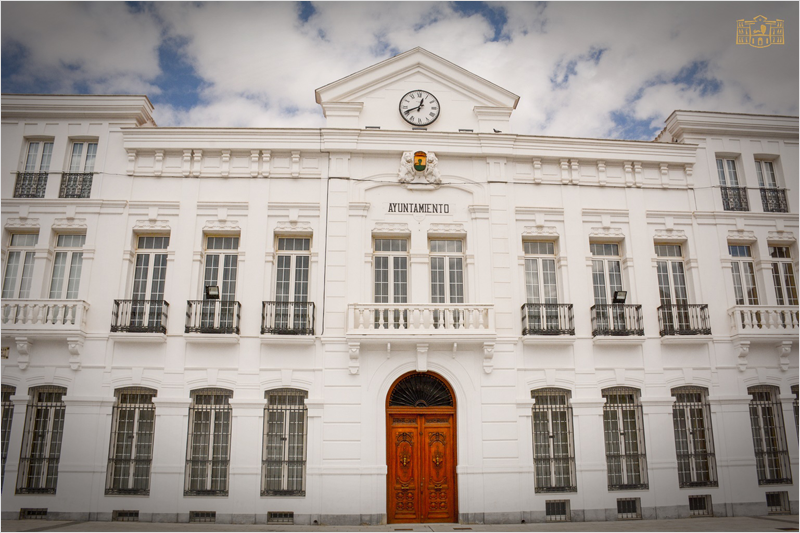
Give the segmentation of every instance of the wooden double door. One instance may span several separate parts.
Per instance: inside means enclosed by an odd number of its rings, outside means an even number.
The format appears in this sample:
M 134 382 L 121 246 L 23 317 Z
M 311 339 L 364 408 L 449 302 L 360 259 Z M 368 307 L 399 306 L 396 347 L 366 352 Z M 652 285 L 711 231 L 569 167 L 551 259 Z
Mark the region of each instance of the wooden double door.
M 457 522 L 457 502 L 455 438 L 455 413 L 453 408 L 407 408 L 389 407 L 387 414 L 387 445 L 388 479 L 387 518 L 389 523 Z

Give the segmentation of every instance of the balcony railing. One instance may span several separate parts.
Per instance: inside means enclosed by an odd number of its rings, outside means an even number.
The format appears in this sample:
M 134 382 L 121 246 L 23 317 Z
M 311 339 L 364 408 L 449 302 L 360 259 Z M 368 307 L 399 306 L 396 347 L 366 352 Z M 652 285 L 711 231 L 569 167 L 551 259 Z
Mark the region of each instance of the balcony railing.
M 82 330 L 85 324 L 86 312 L 89 306 L 87 302 L 80 300 L 9 300 L 2 301 L 2 312 L 1 317 L 3 328 L 7 332 L 22 332 L 35 333 L 36 331 L 49 333 L 60 331 L 71 333 Z
M 241 304 L 237 301 L 211 300 L 188 300 L 187 305 L 185 333 L 235 334 L 239 334 L 239 327 Z
M 112 315 L 111 332 L 120 332 L 166 333 L 166 328 L 169 305 L 165 300 L 114 300 Z
M 786 193 L 786 189 L 778 188 L 760 188 L 761 197 L 763 209 L 766 212 L 788 213 L 789 211 Z
M 747 193 L 747 189 L 744 187 L 723 187 L 721 189 L 724 210 L 733 211 L 749 211 L 749 207 Z
M 661 336 L 681 335 L 711 335 L 709 311 L 707 304 L 673 304 L 671 305 L 663 305 L 657 308 L 658 312 L 659 326 Z
M 263 301 L 262 306 L 262 317 L 261 334 L 292 335 L 313 335 L 315 320 L 315 304 L 311 302 L 291 302 Z
M 44 198 L 48 177 L 48 172 L 17 172 L 16 182 L 14 192 L 14 198 Z
M 573 304 L 545 303 L 527 303 L 522 306 L 522 335 L 575 335 L 573 309 Z
M 591 307 L 591 317 L 593 336 L 640 336 L 644 335 L 642 312 L 642 306 L 633 304 L 598 304 Z
M 765 306 L 737 306 L 730 309 L 728 313 L 731 318 L 732 334 L 739 335 L 761 337 L 797 337 L 799 329 L 798 307 L 788 306 L 784 307 L 780 306 L 771 307 Z
M 89 172 L 87 173 L 63 173 L 61 183 L 59 195 L 60 198 L 89 198 L 90 196 L 93 178 L 93 173 Z
M 492 304 L 409 304 L 375 303 L 373 304 L 353 304 L 349 306 L 348 333 L 355 334 L 371 332 L 375 333 L 405 335 L 412 333 L 457 333 L 461 335 L 468 335 L 472 333 L 494 333 L 494 310 Z

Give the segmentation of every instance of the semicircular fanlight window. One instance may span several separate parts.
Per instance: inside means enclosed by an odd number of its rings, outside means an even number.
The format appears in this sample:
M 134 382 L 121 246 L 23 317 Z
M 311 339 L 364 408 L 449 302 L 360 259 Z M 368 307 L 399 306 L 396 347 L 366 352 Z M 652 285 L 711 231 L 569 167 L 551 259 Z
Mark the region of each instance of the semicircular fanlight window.
M 414 374 L 404 378 L 395 386 L 390 398 L 389 405 L 394 406 L 425 407 L 430 407 L 453 406 L 453 401 L 452 396 L 449 390 L 443 382 L 435 377 L 428 374 Z

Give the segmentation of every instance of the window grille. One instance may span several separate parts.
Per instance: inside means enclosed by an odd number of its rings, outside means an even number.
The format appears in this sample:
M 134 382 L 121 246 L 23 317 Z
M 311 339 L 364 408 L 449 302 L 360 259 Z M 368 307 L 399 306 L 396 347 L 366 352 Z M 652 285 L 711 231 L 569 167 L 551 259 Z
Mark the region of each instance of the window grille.
M 216 523 L 216 511 L 190 511 L 190 517 L 189 521 L 195 523 Z
M 603 390 L 603 396 L 606 400 L 603 410 L 604 433 L 608 475 L 608 490 L 644 489 L 648 488 L 642 408 L 639 399 L 639 391 L 635 389 L 618 387 Z
M 17 494 L 47 493 L 55 495 L 57 481 L 65 412 L 63 397 L 66 393 L 66 389 L 54 386 L 43 386 L 30 388 L 31 402 L 27 408 L 18 475 Z
M 782 514 L 790 512 L 790 507 L 788 493 L 787 491 L 782 491 L 778 492 L 766 492 L 766 500 L 769 514 Z
M 619 498 L 617 501 L 618 520 L 641 519 L 641 509 L 640 498 Z
M 44 520 L 47 518 L 48 508 L 21 508 L 19 514 L 19 519 L 22 520 Z
M 577 490 L 576 483 L 575 462 L 572 419 L 572 409 L 569 403 L 569 391 L 550 388 L 532 391 L 532 397 L 535 401 L 532 411 L 535 481 L 535 492 L 572 492 Z
M 680 387 L 672 390 L 672 394 L 676 399 L 673 409 L 673 419 L 680 487 L 705 486 L 717 486 L 717 475 L 711 421 L 706 389 L 695 387 Z
M 149 495 L 150 474 L 153 452 L 155 417 L 155 406 L 152 400 L 157 391 L 144 388 L 125 388 L 116 391 L 117 402 L 113 409 L 113 415 L 106 483 L 106 494 L 126 494 Z
M 264 427 L 262 461 L 262 496 L 305 496 L 306 449 L 307 433 L 307 409 L 304 402 L 307 397 L 307 392 L 293 389 L 280 389 L 265 392 L 267 403 L 264 414 Z
M 800 393 L 798 389 L 798 385 L 793 385 L 791 388 L 792 393 L 794 394 L 793 407 L 794 415 L 796 424 L 796 428 L 798 436 L 800 436 L 800 422 L 798 410 L 798 401 L 800 398 Z
M 713 508 L 711 504 L 711 495 L 700 495 L 698 496 L 689 496 L 689 516 L 713 516 Z
M 11 428 L 13 417 L 14 405 L 10 397 L 15 394 L 15 387 L 7 385 L 2 385 L 2 467 L 2 477 L 0 477 L 0 483 L 4 482 L 4 473 L 10 437 Z
M 220 389 L 200 389 L 192 393 L 193 402 L 189 409 L 189 423 L 184 496 L 228 496 L 228 479 L 230 455 L 231 421 L 232 410 L 228 402 L 232 396 L 232 391 Z
M 139 510 L 114 510 L 112 513 L 112 521 L 129 522 L 139 522 Z
M 267 512 L 267 523 L 294 524 L 293 512 Z
M 571 521 L 569 500 L 546 500 L 546 521 L 550 522 Z
M 750 411 L 751 426 L 756 459 L 759 485 L 791 483 L 792 481 L 781 405 L 777 386 L 755 386 L 748 388 L 748 392 L 751 396 Z
M 59 198 L 90 198 L 93 176 L 93 172 L 66 172 L 62 174 L 62 178 L 59 193 Z

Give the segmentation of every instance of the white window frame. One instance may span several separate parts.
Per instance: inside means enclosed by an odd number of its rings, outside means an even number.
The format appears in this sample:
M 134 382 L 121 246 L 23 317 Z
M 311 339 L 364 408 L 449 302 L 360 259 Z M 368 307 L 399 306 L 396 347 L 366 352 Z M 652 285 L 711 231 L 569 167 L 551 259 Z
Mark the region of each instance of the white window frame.
M 278 236 L 276 246 L 275 279 L 275 300 L 283 302 L 307 302 L 310 288 L 310 251 L 311 241 L 310 237 L 292 237 Z M 288 292 L 280 295 L 279 287 L 281 282 L 280 278 L 281 264 L 283 257 L 289 262 L 288 268 L 289 279 L 282 282 L 288 284 Z M 298 283 L 304 284 L 305 291 L 298 291 Z M 305 272 L 305 279 L 297 279 Z M 306 260 L 303 266 L 301 260 Z M 301 247 L 297 249 L 299 243 Z
M 771 261 L 771 275 L 773 284 L 775 291 L 777 305 L 788 306 L 798 306 L 798 300 L 796 279 L 794 271 L 794 264 L 792 260 L 791 248 L 787 246 L 778 246 L 770 245 L 769 250 Z
M 531 391 L 531 397 L 535 401 L 532 411 L 531 423 L 532 427 L 535 493 L 545 492 L 549 493 L 558 492 L 575 492 L 577 488 L 573 421 L 572 410 L 570 403 L 571 395 L 570 391 L 556 388 L 544 388 Z M 546 426 L 546 431 L 537 431 L 537 415 L 544 415 Z M 554 397 L 562 398 L 564 403 L 556 403 L 542 400 Z M 555 420 L 554 413 L 563 414 L 564 420 Z M 539 482 L 542 477 L 547 477 L 549 482 L 544 484 Z M 558 478 L 568 478 L 566 483 L 559 483 Z M 547 476 L 539 475 L 544 470 L 546 464 Z M 565 444 L 567 456 L 557 450 L 562 451 Z M 565 465 L 568 472 L 566 476 L 562 473 Z
M 622 264 L 621 247 L 621 243 L 615 242 L 590 242 L 590 250 L 592 258 L 592 278 L 593 300 L 596 305 L 605 305 L 613 303 L 614 291 L 625 291 L 625 278 Z M 619 271 L 619 285 L 612 288 L 612 283 L 611 272 L 609 268 L 610 264 L 617 264 Z M 599 264 L 602 268 L 603 284 L 603 294 L 598 294 L 597 290 L 598 286 L 595 282 L 595 278 L 598 274 L 597 267 Z M 602 250 L 594 247 L 603 246 Z M 616 253 L 614 253 L 614 247 L 616 247 Z
M 747 392 L 751 397 L 749 408 L 753 443 L 756 460 L 756 468 L 759 485 L 782 484 L 792 484 L 792 471 L 787 444 L 785 426 L 783 416 L 783 410 L 778 387 L 769 385 L 756 385 L 748 388 Z
M 21 449 L 17 489 L 17 494 L 42 493 L 55 494 L 58 480 L 58 467 L 62 445 L 66 408 L 63 398 L 67 393 L 66 388 L 54 386 L 40 386 L 29 389 L 30 401 L 27 408 L 23 442 Z M 58 401 L 50 400 L 40 401 L 40 394 L 51 395 L 60 395 Z M 34 468 L 33 461 L 41 462 L 41 468 Z
M 98 140 L 73 140 L 70 147 L 68 166 L 67 173 L 92 173 L 96 164 L 98 144 Z M 80 153 L 78 153 L 76 158 L 76 149 L 80 146 Z
M 66 299 L 79 299 L 80 284 L 82 271 L 84 250 L 86 234 L 57 234 L 55 240 L 55 245 L 53 258 L 52 273 L 50 280 L 49 299 L 61 300 Z M 64 258 L 59 284 L 57 287 L 57 270 L 61 256 Z M 81 242 L 80 247 L 74 243 L 76 239 Z
M 50 139 L 46 140 L 42 139 L 30 139 L 27 143 L 24 159 L 22 163 L 22 172 L 31 173 L 48 173 L 52 162 L 54 140 Z M 31 155 L 31 148 L 36 146 L 36 153 Z
M 758 285 L 752 247 L 749 245 L 741 245 L 729 244 L 728 250 L 731 258 L 731 266 L 732 280 L 734 292 L 735 305 L 759 305 Z M 747 255 L 738 255 L 746 251 Z
M 7 299 L 29 299 L 34 274 L 36 253 L 35 248 L 38 243 L 38 233 L 12 233 L 9 238 L 3 277 L 2 298 Z M 19 244 L 14 244 L 16 235 L 28 238 L 32 237 L 32 243 L 26 242 Z M 12 255 L 19 258 L 16 262 L 12 264 Z M 9 268 L 16 269 L 10 272 Z
M 208 388 L 191 391 L 192 404 L 189 409 L 189 423 L 188 430 L 184 496 L 224 495 L 228 495 L 229 485 L 232 426 L 233 411 L 228 401 L 233 397 L 233 391 L 224 389 Z M 202 412 L 209 413 L 207 433 L 198 433 L 196 423 L 205 423 L 205 421 L 197 421 L 197 415 Z M 214 477 L 214 461 L 225 462 L 225 478 Z M 197 403 L 198 397 L 221 397 L 223 403 Z M 195 469 L 193 464 L 194 460 L 207 463 L 204 467 Z M 199 448 L 206 447 L 206 453 L 201 456 L 196 454 Z M 227 431 L 216 432 L 219 423 L 224 429 L 227 425 Z M 215 448 L 220 449 L 222 453 L 215 455 Z M 195 474 L 204 471 L 202 477 Z M 202 442 L 203 437 L 207 437 L 207 442 Z M 224 455 L 224 459 L 215 458 Z
M 603 408 L 603 426 L 609 490 L 647 489 L 649 485 L 648 480 L 643 415 L 640 390 L 628 387 L 614 387 L 602 390 L 602 397 L 607 400 Z M 633 396 L 633 403 L 617 404 L 611 404 L 608 397 L 613 395 Z M 626 419 L 626 414 L 632 412 L 634 424 L 633 428 L 625 425 Z M 610 459 L 617 457 L 621 460 L 615 465 L 611 464 Z M 632 428 L 636 435 L 632 438 L 626 437 Z M 612 472 L 612 466 L 618 466 L 618 472 Z M 619 477 L 619 483 L 613 481 L 612 476 Z M 616 425 L 612 424 L 612 417 L 616 420 Z M 635 443 L 635 451 L 630 449 Z M 631 421 L 629 416 L 626 421 Z M 609 414 L 615 413 L 614 417 Z
M 736 158 L 716 157 L 716 167 L 720 186 L 725 187 L 734 187 L 732 188 L 744 187 L 740 182 Z
M 760 188 L 778 188 L 777 180 L 777 176 L 775 172 L 775 166 L 773 161 L 769 160 L 758 159 L 754 159 L 759 186 Z
M 156 390 L 139 387 L 127 387 L 115 390 L 116 402 L 113 413 L 106 486 L 106 494 L 126 494 L 149 495 L 154 440 L 155 422 L 155 407 L 152 400 L 157 394 Z M 146 469 L 146 481 L 137 487 L 137 480 L 144 479 L 141 475 L 137 479 L 137 474 L 141 474 Z M 133 420 L 122 418 L 122 412 L 133 413 Z M 121 401 L 123 396 L 134 397 L 138 402 Z M 131 422 L 128 431 L 123 431 L 122 423 Z M 149 453 L 142 453 L 142 440 Z M 149 421 L 147 416 L 142 417 L 142 413 L 149 413 Z M 117 472 L 124 476 L 116 476 Z M 144 400 L 149 395 L 149 401 Z M 119 483 L 123 478 L 125 483 Z
M 559 303 L 557 252 L 554 241 L 544 241 L 524 240 L 523 245 L 525 268 L 526 298 L 527 303 L 542 303 L 555 304 Z M 547 273 L 544 267 L 546 262 L 552 262 L 552 271 Z M 544 283 L 548 274 L 552 276 L 552 283 Z M 542 253 L 542 246 L 546 248 Z M 552 250 L 548 251 L 549 246 Z
M 403 304 L 408 303 L 410 285 L 409 252 L 409 239 L 405 237 L 374 237 L 373 242 L 373 261 L 372 276 L 373 298 L 375 303 L 398 303 Z M 378 287 L 378 262 L 385 258 L 387 274 L 387 290 L 386 294 L 379 294 Z M 406 289 L 403 295 L 397 289 L 402 286 Z M 383 249 L 387 244 L 390 250 Z M 398 249 L 393 251 L 396 244 Z M 401 266 L 404 261 L 405 267 Z
M 707 389 L 693 386 L 675 387 L 670 392 L 677 399 L 673 406 L 673 425 L 676 447 L 679 481 L 679 487 L 712 486 L 718 486 L 711 416 L 707 398 L 708 394 Z M 677 401 L 680 395 L 686 401 Z
M 430 258 L 429 262 L 430 284 L 429 286 L 431 302 L 435 304 L 462 304 L 467 301 L 466 286 L 467 288 L 466 280 L 465 255 L 464 251 L 465 245 L 464 239 L 429 238 L 428 242 Z M 443 294 L 438 296 L 444 301 L 438 302 L 434 302 L 434 291 L 433 287 L 434 281 L 434 258 L 442 258 L 442 267 L 443 283 L 444 289 Z M 461 246 L 453 245 L 454 250 L 438 251 L 433 250 L 434 244 L 439 242 L 450 243 L 457 243 Z M 461 270 L 451 268 L 451 260 L 460 260 Z M 461 294 L 452 294 L 453 290 L 453 285 L 460 286 L 460 290 Z M 457 279 L 459 271 L 461 275 L 461 280 Z M 460 252 L 457 248 L 461 247 Z M 445 247 L 449 246 L 445 243 Z
M 236 301 L 236 293 L 238 286 L 238 263 L 240 239 L 239 235 L 220 235 L 206 234 L 203 241 L 204 247 L 204 254 L 202 266 L 202 276 L 201 299 L 205 299 L 205 287 L 215 285 L 220 287 L 220 301 Z M 212 255 L 219 257 L 216 266 L 209 266 L 209 259 Z M 215 279 L 209 279 L 209 268 L 215 268 L 217 272 Z M 233 283 L 233 291 L 224 291 L 224 283 Z M 225 264 L 228 257 L 232 258 L 233 266 Z M 219 242 L 222 247 L 209 248 L 209 244 L 213 243 L 215 247 Z M 226 279 L 226 270 L 234 274 Z M 209 239 L 223 239 L 222 241 L 213 241 Z M 229 242 L 224 239 L 233 239 Z

